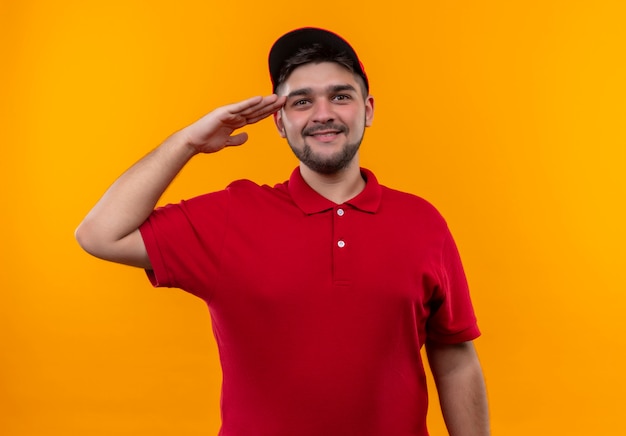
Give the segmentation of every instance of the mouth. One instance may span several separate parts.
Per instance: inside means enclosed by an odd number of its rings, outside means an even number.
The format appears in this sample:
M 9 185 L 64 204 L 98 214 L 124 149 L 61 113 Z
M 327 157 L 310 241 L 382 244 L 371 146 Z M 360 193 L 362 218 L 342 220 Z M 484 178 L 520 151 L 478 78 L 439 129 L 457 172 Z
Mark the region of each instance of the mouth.
M 339 136 L 340 134 L 345 133 L 346 129 L 340 126 L 327 126 L 325 127 L 320 127 L 308 129 L 303 132 L 304 136 L 308 136 L 320 141 L 324 142 L 328 142 L 333 140 Z
M 342 132 L 338 131 L 332 130 L 334 131 L 321 131 L 310 134 L 309 136 L 311 136 L 319 139 L 324 138 L 330 138 L 335 137 L 341 133 Z

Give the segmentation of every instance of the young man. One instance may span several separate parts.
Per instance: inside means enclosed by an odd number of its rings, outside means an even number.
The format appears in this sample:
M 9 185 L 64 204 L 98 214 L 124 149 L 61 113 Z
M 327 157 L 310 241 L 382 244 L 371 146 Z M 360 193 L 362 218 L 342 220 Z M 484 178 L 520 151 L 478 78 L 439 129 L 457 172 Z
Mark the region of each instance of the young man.
M 301 28 L 282 36 L 270 50 L 270 72 L 275 94 L 221 107 L 176 133 L 117 179 L 80 225 L 75 234 L 83 249 L 102 259 L 145 268 L 154 286 L 179 287 L 207 301 L 223 368 L 222 436 L 390 436 L 427 435 L 426 422 L 427 400 L 426 383 L 420 348 L 425 345 L 448 429 L 452 436 L 489 434 L 487 404 L 481 368 L 471 341 L 479 335 L 459 255 L 444 220 L 432 206 L 418 197 L 381 186 L 371 172 L 359 166 L 358 150 L 366 127 L 371 125 L 375 108 L 367 77 L 353 48 L 339 36 L 321 29 Z M 248 136 L 235 130 L 270 116 L 301 162 L 287 182 L 270 187 L 239 180 L 224 190 L 153 210 L 166 187 L 193 156 L 243 144 Z

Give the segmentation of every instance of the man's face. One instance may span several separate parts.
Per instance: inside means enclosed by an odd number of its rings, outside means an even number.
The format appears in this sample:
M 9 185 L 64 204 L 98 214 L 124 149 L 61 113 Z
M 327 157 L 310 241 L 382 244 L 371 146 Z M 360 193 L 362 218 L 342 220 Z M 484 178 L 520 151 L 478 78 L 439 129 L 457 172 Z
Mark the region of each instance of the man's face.
M 364 99 L 361 87 L 354 74 L 336 63 L 325 62 L 316 64 L 306 64 L 295 69 L 288 78 L 280 87 L 279 94 L 288 96 L 285 105 L 275 116 L 275 122 L 282 137 L 286 138 L 293 151 L 300 161 L 314 171 L 324 174 L 333 174 L 347 167 L 353 160 L 356 155 L 363 137 L 366 126 L 370 126 L 373 118 L 373 99 L 370 95 Z

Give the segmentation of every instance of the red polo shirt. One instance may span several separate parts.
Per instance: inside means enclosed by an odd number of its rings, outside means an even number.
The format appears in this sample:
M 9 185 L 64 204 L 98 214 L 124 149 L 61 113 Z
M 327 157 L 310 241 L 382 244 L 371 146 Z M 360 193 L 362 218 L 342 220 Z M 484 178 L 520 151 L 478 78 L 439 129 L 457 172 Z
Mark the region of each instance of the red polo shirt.
M 367 186 L 357 197 L 339 206 L 310 189 L 296 168 L 289 181 L 269 188 L 246 180 L 233 182 L 227 189 L 157 209 L 140 229 L 154 269 L 148 273 L 154 285 L 181 288 L 207 301 L 223 369 L 221 436 L 391 436 L 426 435 L 427 391 L 420 349 L 427 339 L 450 344 L 471 340 L 479 335 L 459 254 L 444 220 L 431 205 L 419 197 L 380 186 L 372 172 L 362 169 Z

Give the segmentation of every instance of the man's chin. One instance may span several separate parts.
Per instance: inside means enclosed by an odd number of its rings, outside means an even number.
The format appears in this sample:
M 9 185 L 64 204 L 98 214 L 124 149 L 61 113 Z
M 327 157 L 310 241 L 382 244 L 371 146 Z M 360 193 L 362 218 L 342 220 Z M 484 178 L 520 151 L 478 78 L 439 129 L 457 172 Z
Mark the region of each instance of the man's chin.
M 310 169 L 321 174 L 334 174 L 343 170 L 349 166 L 352 160 L 353 159 L 341 154 L 340 156 L 333 156 L 330 158 L 325 158 L 309 156 L 305 156 L 299 159 L 301 162 Z
M 323 174 L 334 174 L 343 170 L 348 167 L 354 158 L 358 151 L 360 143 L 353 145 L 342 145 L 340 149 L 333 148 L 331 143 L 320 143 L 316 141 L 305 141 L 303 148 L 299 149 L 295 147 L 290 143 L 289 144 L 294 154 L 305 166 L 314 171 Z

